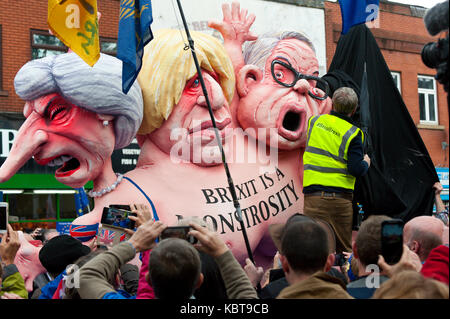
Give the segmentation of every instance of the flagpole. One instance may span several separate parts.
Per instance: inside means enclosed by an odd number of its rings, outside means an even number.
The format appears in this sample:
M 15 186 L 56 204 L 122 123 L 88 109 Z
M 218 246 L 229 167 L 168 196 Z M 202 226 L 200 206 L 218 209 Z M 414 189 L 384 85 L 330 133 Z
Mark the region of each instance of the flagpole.
M 242 214 L 239 202 L 236 195 L 235 188 L 226 160 L 225 154 L 223 148 L 221 139 L 217 128 L 214 116 L 202 74 L 202 72 L 198 62 L 197 56 L 195 51 L 194 42 L 190 34 L 189 30 L 180 1 L 181 0 L 177 0 L 178 5 L 180 13 L 186 33 L 187 37 L 194 61 L 203 92 L 208 108 L 212 123 L 214 128 L 215 134 L 220 150 L 222 158 L 222 162 L 224 166 L 229 186 L 230 191 L 232 196 L 234 206 L 236 210 L 236 216 L 241 226 L 242 232 L 244 239 L 249 259 L 254 263 L 253 255 L 251 249 L 248 238 L 245 226 L 242 218 Z

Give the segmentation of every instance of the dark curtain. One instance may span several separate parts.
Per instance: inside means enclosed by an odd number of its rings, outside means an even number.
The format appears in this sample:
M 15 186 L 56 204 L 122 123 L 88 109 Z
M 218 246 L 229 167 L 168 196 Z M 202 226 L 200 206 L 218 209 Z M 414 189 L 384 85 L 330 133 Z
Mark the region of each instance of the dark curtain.
M 338 45 L 327 75 L 323 77 L 330 85 L 330 95 L 338 88 L 342 86 L 349 86 L 354 88 L 359 96 L 360 106 L 353 120 L 365 133 L 365 150 L 371 159 L 371 165 L 367 175 L 358 179 L 355 188 L 355 202 L 362 204 L 366 217 L 374 214 L 378 215 L 382 214 L 401 219 L 405 222 L 419 215 L 431 215 L 434 201 L 434 191 L 432 187 L 434 183 L 439 181 L 435 168 L 427 150 L 395 84 L 387 65 L 373 35 L 365 24 L 353 27 L 346 35 L 341 35 Z

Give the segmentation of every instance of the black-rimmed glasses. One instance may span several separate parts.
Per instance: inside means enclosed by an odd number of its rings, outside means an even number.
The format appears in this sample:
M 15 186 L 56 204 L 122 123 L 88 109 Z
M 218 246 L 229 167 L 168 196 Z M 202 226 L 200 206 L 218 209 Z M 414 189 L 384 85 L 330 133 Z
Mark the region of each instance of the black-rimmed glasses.
M 302 79 L 309 80 L 313 80 L 322 83 L 325 88 L 324 96 L 317 95 L 309 90 L 308 89 L 308 94 L 313 98 L 320 100 L 325 100 L 328 96 L 329 89 L 328 84 L 325 80 L 315 76 L 307 75 L 301 73 L 297 71 L 290 65 L 280 60 L 274 59 L 271 64 L 271 72 L 274 80 L 279 84 L 285 87 L 294 87 L 297 82 Z

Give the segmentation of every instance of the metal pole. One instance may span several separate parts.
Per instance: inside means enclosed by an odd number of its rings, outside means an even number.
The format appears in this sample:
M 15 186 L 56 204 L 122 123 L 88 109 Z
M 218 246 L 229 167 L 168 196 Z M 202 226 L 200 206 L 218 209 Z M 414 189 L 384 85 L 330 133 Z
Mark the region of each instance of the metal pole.
M 177 0 L 178 5 L 180 13 L 186 33 L 187 37 L 194 61 L 203 92 L 208 108 L 211 119 L 214 129 L 216 138 L 221 152 L 222 160 L 225 170 L 231 194 L 233 199 L 233 203 L 236 210 L 236 216 L 241 226 L 242 231 L 248 254 L 250 260 L 254 263 L 253 255 L 251 249 L 248 238 L 245 226 L 242 218 L 242 214 L 239 202 L 236 195 L 235 188 L 226 160 L 225 154 L 223 148 L 221 139 L 217 128 L 214 116 L 204 81 L 195 50 L 193 38 L 192 40 L 189 30 L 183 11 L 180 1 L 181 0 Z

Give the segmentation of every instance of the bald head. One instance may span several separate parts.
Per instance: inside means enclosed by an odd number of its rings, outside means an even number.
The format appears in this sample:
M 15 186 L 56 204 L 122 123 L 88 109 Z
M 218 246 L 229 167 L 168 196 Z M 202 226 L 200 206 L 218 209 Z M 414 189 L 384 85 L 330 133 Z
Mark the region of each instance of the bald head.
M 405 244 L 418 255 L 421 261 L 425 261 L 431 250 L 443 243 L 444 229 L 443 223 L 439 220 L 430 216 L 420 216 L 410 220 L 404 227 L 403 239 Z
M 441 238 L 442 238 L 444 227 L 443 223 L 439 220 L 431 216 L 420 216 L 412 219 L 404 225 L 404 240 L 406 244 L 407 242 L 413 234 L 414 231 L 428 232 L 436 235 Z

